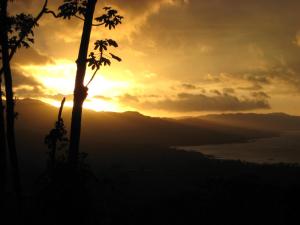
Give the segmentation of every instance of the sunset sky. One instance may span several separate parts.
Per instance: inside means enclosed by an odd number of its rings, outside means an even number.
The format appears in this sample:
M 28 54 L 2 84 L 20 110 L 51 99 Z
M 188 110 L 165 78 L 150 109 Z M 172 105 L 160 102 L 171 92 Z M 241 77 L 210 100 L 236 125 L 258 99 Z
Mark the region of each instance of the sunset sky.
M 113 6 L 125 17 L 123 24 L 112 31 L 99 27 L 93 27 L 90 47 L 96 39 L 112 38 L 119 42 L 119 48 L 112 52 L 122 58 L 122 62 L 113 62 L 112 67 L 102 68 L 90 87 L 85 107 L 96 110 L 120 111 L 135 110 L 152 116 L 172 116 L 197 115 L 211 113 L 238 112 L 284 112 L 300 116 L 300 0 L 110 0 L 98 0 L 95 15 L 103 15 L 103 6 Z M 77 57 L 83 22 L 77 19 L 67 20 L 55 19 L 50 15 L 44 15 L 35 31 L 35 43 L 33 48 L 19 51 L 12 63 L 16 97 L 21 98 L 35 98 L 58 106 L 62 96 L 67 96 L 67 104 L 71 106 L 76 67 L 75 61 Z M 43 0 L 17 0 L 10 4 L 10 12 L 25 12 L 37 15 L 43 4 Z M 50 0 L 49 9 L 56 10 L 61 0 Z M 86 81 L 93 73 L 88 69 Z

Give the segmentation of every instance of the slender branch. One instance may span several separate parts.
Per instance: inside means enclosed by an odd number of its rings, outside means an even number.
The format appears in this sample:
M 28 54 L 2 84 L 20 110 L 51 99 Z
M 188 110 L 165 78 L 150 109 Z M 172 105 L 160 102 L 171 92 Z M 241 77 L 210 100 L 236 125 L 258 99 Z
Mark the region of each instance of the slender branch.
M 78 17 L 75 13 L 74 17 L 83 21 L 85 21 L 85 19 L 79 16 Z
M 90 86 L 89 85 L 93 80 L 96 74 L 100 69 L 100 67 L 96 69 L 93 74 L 89 81 L 85 86 L 86 87 Z
M 96 74 L 100 69 L 101 65 L 101 63 L 100 63 L 99 67 L 95 70 L 92 76 L 87 84 L 87 85 L 84 86 L 86 87 L 90 86 L 89 85 L 93 80 Z M 99 61 L 101 62 L 103 55 L 103 53 L 101 50 L 100 55 Z
M 55 12 L 48 9 L 46 9 L 45 12 L 47 14 L 52 14 L 55 18 L 59 18 L 60 16 L 55 14 Z
M 64 97 L 61 103 L 61 104 L 58 115 L 58 121 L 62 120 L 61 119 L 61 117 L 64 105 L 66 98 L 67 97 Z
M 91 25 L 94 26 L 100 26 L 105 24 L 104 21 L 103 23 L 93 24 Z
M 100 26 L 106 24 L 104 22 L 102 23 L 96 24 L 92 24 L 92 26 Z M 85 21 L 85 19 L 79 16 L 75 15 L 74 16 L 74 17 L 79 19 L 83 21 Z
M 56 14 L 54 13 L 56 12 L 47 9 L 45 12 L 45 13 L 52 14 L 55 18 L 59 18 L 62 17 Z M 74 15 L 74 17 L 83 21 L 85 21 L 85 19 L 77 15 Z M 106 24 L 104 22 L 102 23 L 96 24 L 92 24 L 92 26 L 100 26 Z

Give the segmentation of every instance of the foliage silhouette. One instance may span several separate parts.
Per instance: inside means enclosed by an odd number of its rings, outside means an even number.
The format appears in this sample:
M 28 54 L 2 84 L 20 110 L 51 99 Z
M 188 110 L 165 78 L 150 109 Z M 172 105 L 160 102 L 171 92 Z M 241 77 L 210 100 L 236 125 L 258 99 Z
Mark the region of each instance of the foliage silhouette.
M 55 127 L 46 136 L 44 141 L 47 146 L 49 150 L 49 158 L 50 158 L 48 167 L 49 167 L 51 171 L 55 168 L 56 160 L 56 155 L 57 147 L 58 147 L 59 150 L 63 149 L 68 143 L 68 139 L 66 135 L 67 133 L 62 116 L 63 107 L 65 102 L 65 98 L 63 98 L 59 111 L 57 120 L 55 123 Z M 56 146 L 59 141 L 60 145 L 60 146 Z
M 10 29 L 12 33 L 10 34 L 12 38 L 10 47 L 11 47 L 9 55 L 9 61 L 12 59 L 18 48 L 19 48 L 23 45 L 25 47 L 30 47 L 30 44 L 34 42 L 34 38 L 33 40 L 34 34 L 33 29 L 38 26 L 38 23 L 44 14 L 48 13 L 48 0 L 45 0 L 42 8 L 38 15 L 34 18 L 31 15 L 22 13 L 18 14 L 14 17 L 9 18 L 10 22 L 13 27 L 9 28 Z M 0 70 L 0 77 L 3 73 L 3 66 Z M 22 18 L 26 20 L 22 22 Z

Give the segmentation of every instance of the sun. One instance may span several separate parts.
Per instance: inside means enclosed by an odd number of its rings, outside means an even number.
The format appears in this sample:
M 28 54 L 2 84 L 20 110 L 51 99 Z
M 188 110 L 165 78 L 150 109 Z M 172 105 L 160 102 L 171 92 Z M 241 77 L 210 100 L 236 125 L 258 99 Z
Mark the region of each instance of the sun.
M 65 60 L 57 60 L 54 64 L 42 65 L 43 66 L 37 65 L 22 66 L 23 71 L 36 79 L 41 84 L 43 93 L 39 99 L 45 102 L 58 107 L 60 104 L 60 100 L 54 97 L 58 95 L 68 96 L 65 104 L 67 107 L 71 107 L 73 103 L 72 95 L 74 87 L 76 70 L 76 65 L 74 62 Z M 126 81 L 111 80 L 107 79 L 105 75 L 99 72 L 88 88 L 88 96 L 83 106 L 85 108 L 97 111 L 113 111 L 117 112 L 122 110 L 117 100 L 117 96 L 122 94 L 122 92 L 130 88 L 130 83 Z M 92 71 L 88 69 L 86 75 L 86 80 L 89 80 Z

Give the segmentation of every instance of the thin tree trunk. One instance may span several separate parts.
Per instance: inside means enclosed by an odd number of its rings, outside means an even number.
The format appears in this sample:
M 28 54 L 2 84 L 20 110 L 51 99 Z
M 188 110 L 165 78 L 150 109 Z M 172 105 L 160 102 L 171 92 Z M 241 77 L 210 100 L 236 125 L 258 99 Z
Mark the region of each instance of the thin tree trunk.
M 3 202 L 4 205 L 5 191 L 6 179 L 6 175 L 7 163 L 6 160 L 7 160 L 6 155 L 6 145 L 5 132 L 4 106 L 2 96 L 2 83 L 1 74 L 0 77 L 0 202 L 1 200 L 0 208 Z
M 6 158 L 6 146 L 5 133 L 4 114 L 4 107 L 2 95 L 3 94 L 2 89 L 2 75 L 0 72 L 0 196 L 0 201 L 2 202 L 0 205 L 1 208 L 3 202 L 4 205 L 4 199 L 5 195 L 4 190 L 5 192 L 6 176 L 6 165 L 7 167 Z M 0 21 L 0 31 L 1 33 L 4 32 L 3 27 L 4 24 Z M 2 47 L 2 39 L 0 36 L 0 44 Z M 2 12 L 1 13 L 0 11 L 0 15 L 2 15 Z M 1 1 L 1 7 L 2 5 L 2 3 Z M 1 12 L 2 11 L 2 7 L 1 8 Z
M 58 139 L 54 139 L 52 145 L 52 149 L 50 155 L 51 172 L 53 172 L 53 170 L 55 167 L 56 161 L 56 157 L 57 143 Z M 55 128 L 56 130 L 60 128 L 57 127 L 57 124 L 60 124 L 62 120 L 62 113 L 64 105 L 66 98 L 64 97 L 61 103 L 61 105 L 59 109 L 57 121 L 55 126 L 56 126 Z
M 2 95 L 3 97 L 2 87 L 2 75 L 0 72 L 0 203 L 0 207 L 3 207 L 5 203 L 4 199 L 5 197 L 6 173 L 7 167 L 6 142 L 5 131 L 4 105 Z M 0 33 L 4 32 L 3 27 L 3 25 L 0 20 Z M 2 48 L 2 39 L 0 36 L 0 44 Z M 2 10 L 2 1 L 1 4 L 0 10 Z M 0 15 L 2 15 L 2 12 L 0 12 Z M 1 56 L 2 58 L 2 53 Z
M 75 167 L 77 166 L 78 156 L 80 141 L 81 125 L 82 111 L 82 107 L 83 103 L 86 98 L 87 94 L 87 89 L 84 85 L 84 80 L 86 69 L 86 63 L 92 25 L 93 16 L 97 0 L 88 0 L 88 2 L 84 24 L 83 29 L 78 57 L 77 62 L 77 68 L 75 84 L 74 93 L 73 106 L 71 123 L 71 127 L 70 142 L 68 159 L 70 164 Z
M 21 186 L 19 172 L 19 168 L 16 148 L 14 123 L 15 121 L 14 104 L 12 84 L 12 77 L 10 65 L 9 60 L 9 55 L 8 38 L 7 27 L 4 27 L 1 33 L 2 51 L 2 61 L 4 72 L 5 87 L 6 99 L 6 119 L 7 143 L 9 152 L 9 156 L 12 168 L 13 176 L 13 182 L 19 205 L 19 208 L 21 205 Z M 4 25 L 7 25 L 7 0 L 1 0 L 2 6 L 1 17 L 0 17 Z

